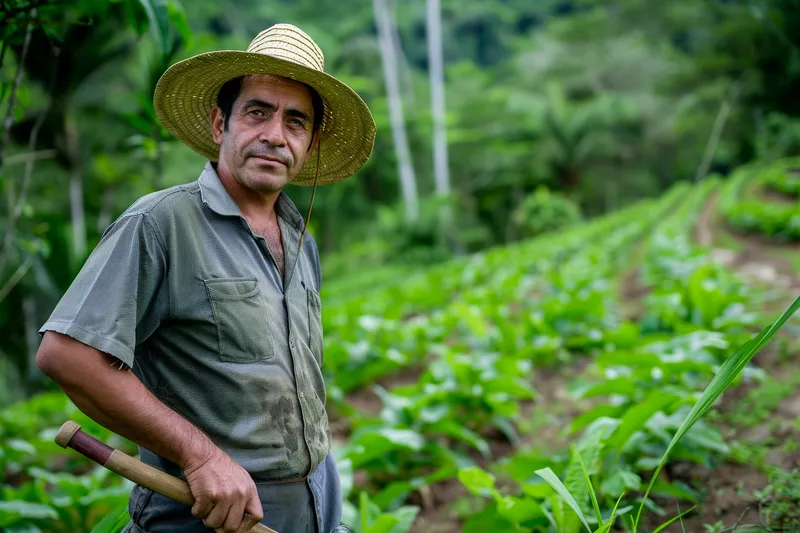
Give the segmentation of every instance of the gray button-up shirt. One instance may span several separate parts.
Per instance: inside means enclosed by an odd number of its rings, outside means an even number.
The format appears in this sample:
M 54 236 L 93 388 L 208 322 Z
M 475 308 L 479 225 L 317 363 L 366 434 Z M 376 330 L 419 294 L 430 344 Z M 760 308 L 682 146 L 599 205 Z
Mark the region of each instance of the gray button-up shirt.
M 40 332 L 54 329 L 122 360 L 160 400 L 206 432 L 214 442 L 257 479 L 274 480 L 307 475 L 329 453 L 330 435 L 325 408 L 326 393 L 322 373 L 321 278 L 318 251 L 313 238 L 307 232 L 301 252 L 297 253 L 303 218 L 289 198 L 282 193 L 275 205 L 285 256 L 285 280 L 280 274 L 263 237 L 254 232 L 208 162 L 198 181 L 142 196 L 109 227 Z

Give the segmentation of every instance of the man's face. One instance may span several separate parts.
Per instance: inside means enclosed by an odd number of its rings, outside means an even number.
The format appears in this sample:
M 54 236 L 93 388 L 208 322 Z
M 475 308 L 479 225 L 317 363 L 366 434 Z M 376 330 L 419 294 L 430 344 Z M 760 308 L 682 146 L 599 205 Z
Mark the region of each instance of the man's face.
M 244 187 L 262 193 L 271 193 L 280 190 L 294 179 L 312 153 L 313 108 L 310 89 L 299 82 L 274 76 L 244 79 L 240 93 L 233 105 L 227 131 L 224 130 L 224 118 L 219 109 L 215 108 L 212 114 L 212 129 L 216 143 L 220 145 L 219 164 L 221 170 L 229 172 Z

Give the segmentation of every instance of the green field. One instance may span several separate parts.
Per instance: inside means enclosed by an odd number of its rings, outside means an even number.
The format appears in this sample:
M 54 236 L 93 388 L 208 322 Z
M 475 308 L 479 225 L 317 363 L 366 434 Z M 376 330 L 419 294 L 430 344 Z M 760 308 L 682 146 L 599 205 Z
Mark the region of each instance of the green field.
M 800 434 L 800 366 L 793 318 L 761 347 L 748 343 L 793 303 L 800 281 L 785 265 L 797 260 L 793 249 L 769 243 L 775 254 L 753 253 L 753 241 L 727 228 L 725 211 L 757 173 L 738 179 L 710 178 L 696 184 L 678 183 L 665 195 L 555 233 L 421 270 L 379 270 L 355 279 L 331 280 L 323 286 L 324 364 L 329 394 L 328 408 L 347 499 L 343 520 L 357 532 L 525 532 L 634 531 L 651 532 L 683 511 L 690 512 L 660 531 L 775 531 L 800 527 L 797 445 Z M 85 418 L 59 393 L 47 393 L 0 411 L 2 492 L 0 529 L 11 532 L 115 531 L 114 519 L 123 518 L 130 484 L 53 443 L 54 431 L 67 419 L 77 420 L 89 433 L 133 455 L 135 448 Z M 682 425 L 702 404 L 710 410 L 692 426 Z M 753 275 L 753 263 L 776 275 Z

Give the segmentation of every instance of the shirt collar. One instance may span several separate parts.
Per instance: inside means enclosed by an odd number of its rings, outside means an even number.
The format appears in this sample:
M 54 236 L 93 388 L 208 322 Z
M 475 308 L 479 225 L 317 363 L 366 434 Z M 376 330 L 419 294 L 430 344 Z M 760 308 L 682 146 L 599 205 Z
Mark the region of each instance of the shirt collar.
M 223 216 L 234 216 L 243 217 L 241 210 L 225 188 L 211 162 L 209 160 L 199 178 L 199 183 L 202 202 L 215 212 Z M 303 218 L 293 202 L 282 190 L 275 204 L 276 214 L 290 224 L 300 232 L 303 228 Z

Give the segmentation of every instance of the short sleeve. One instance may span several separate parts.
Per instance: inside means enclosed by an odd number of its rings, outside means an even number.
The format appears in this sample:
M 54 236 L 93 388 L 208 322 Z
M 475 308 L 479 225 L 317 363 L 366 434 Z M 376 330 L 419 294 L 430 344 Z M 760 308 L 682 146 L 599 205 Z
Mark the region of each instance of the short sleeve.
M 72 283 L 56 306 L 48 320 L 39 330 L 40 335 L 49 330 L 64 334 L 115 357 L 129 366 L 133 366 L 135 348 L 155 331 L 168 309 L 168 293 L 165 280 L 167 269 L 166 254 L 151 224 L 143 213 L 120 217 L 107 229 Z

